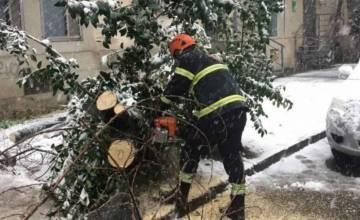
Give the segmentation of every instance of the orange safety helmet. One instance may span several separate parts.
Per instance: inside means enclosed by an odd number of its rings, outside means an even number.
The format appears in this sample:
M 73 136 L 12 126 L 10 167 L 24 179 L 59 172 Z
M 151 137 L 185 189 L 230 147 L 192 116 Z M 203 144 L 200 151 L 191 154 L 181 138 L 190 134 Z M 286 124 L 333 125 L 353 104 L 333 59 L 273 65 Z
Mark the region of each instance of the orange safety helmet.
M 196 44 L 192 37 L 186 34 L 180 34 L 176 36 L 175 36 L 171 42 L 169 46 L 170 50 L 171 56 L 174 56 L 175 50 L 180 49 L 180 50 L 183 49 L 187 48 L 192 45 L 196 45 Z

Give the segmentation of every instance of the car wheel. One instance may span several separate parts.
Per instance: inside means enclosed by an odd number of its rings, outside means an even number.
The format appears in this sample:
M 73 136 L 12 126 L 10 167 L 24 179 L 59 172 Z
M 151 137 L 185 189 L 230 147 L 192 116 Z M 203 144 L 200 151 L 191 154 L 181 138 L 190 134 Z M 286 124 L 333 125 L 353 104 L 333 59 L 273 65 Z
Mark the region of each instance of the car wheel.
M 360 165 L 360 161 L 359 158 L 353 157 L 355 156 L 348 155 L 336 150 L 332 149 L 332 153 L 334 156 L 338 164 L 346 168 L 352 168 Z

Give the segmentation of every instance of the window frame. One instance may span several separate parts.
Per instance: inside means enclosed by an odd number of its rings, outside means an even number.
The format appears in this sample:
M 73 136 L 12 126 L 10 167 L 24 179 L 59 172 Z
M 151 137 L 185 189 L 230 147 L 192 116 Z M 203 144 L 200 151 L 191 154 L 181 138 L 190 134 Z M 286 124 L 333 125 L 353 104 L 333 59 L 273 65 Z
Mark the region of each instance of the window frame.
M 44 0 L 39 0 L 40 2 L 41 20 L 41 24 L 42 38 L 44 39 L 48 39 L 53 42 L 60 42 L 79 41 L 83 41 L 83 31 L 82 27 L 79 21 L 79 36 L 68 36 L 50 37 L 46 37 L 45 34 L 45 26 L 44 17 L 44 13 L 43 8 L 44 10 L 43 1 Z M 67 24 L 67 32 L 69 32 L 68 28 L 69 20 L 70 16 L 68 11 L 66 11 L 67 15 L 66 14 Z
M 20 18 L 21 26 L 17 28 L 19 28 L 22 30 L 25 30 L 24 13 L 23 0 L 19 0 L 20 10 Z M 9 5 L 8 9 L 9 17 L 9 18 L 11 22 L 13 11 L 11 9 L 10 5 Z M 9 2 L 13 0 L 7 0 L 9 3 L 7 4 L 9 4 L 11 3 Z M 13 23 L 9 24 L 12 26 L 13 26 Z M 6 21 L 7 24 L 10 21 Z
M 276 35 L 272 36 L 271 35 L 272 31 L 271 33 L 272 28 L 271 21 L 270 22 L 269 34 L 269 38 L 278 38 L 279 36 L 279 13 L 272 12 L 274 13 L 271 15 L 272 18 L 273 14 L 276 14 Z

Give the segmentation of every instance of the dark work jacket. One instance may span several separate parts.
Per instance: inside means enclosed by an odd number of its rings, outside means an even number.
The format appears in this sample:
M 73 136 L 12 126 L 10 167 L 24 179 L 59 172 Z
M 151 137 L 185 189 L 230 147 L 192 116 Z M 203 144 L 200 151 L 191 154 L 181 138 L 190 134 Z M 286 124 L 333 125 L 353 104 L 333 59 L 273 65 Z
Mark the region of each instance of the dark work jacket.
M 202 104 L 199 105 L 199 110 L 200 110 L 224 98 L 234 95 L 239 95 L 243 96 L 241 89 L 233 76 L 227 69 L 221 69 L 211 72 L 202 78 L 194 85 L 192 94 L 195 100 Z M 166 99 L 168 99 L 167 103 L 163 101 L 160 106 L 162 110 L 166 109 L 170 107 L 169 101 L 177 101 L 177 98 L 172 96 L 184 96 L 189 93 L 193 82 L 190 78 L 178 73 L 177 69 L 181 68 L 191 73 L 196 77 L 197 74 L 206 68 L 216 64 L 221 64 L 218 60 L 203 53 L 196 49 L 187 53 L 181 57 L 174 75 L 168 85 L 163 94 Z M 212 118 L 223 114 L 235 108 L 242 108 L 247 111 L 248 109 L 244 99 L 243 101 L 239 101 L 231 102 L 212 112 L 204 116 L 199 118 L 199 120 L 208 120 Z

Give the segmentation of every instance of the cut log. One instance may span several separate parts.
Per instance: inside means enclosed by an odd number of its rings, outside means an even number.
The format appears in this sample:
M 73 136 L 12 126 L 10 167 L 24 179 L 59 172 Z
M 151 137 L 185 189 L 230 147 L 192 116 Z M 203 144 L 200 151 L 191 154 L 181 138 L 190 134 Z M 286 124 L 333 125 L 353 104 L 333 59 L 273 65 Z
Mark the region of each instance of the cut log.
M 122 113 L 124 110 L 125 112 L 125 107 L 121 104 L 117 104 L 116 106 L 115 104 L 114 111 L 116 115 Z
M 60 114 L 52 118 L 50 118 L 46 121 L 38 122 L 33 123 L 21 129 L 14 132 L 9 135 L 9 138 L 12 142 L 17 143 L 18 141 L 28 137 L 35 133 L 50 127 L 55 126 L 65 121 L 66 117 L 66 113 L 62 114 Z
M 98 97 L 96 104 L 97 108 L 97 109 L 101 111 L 110 109 L 114 108 L 118 101 L 116 94 L 110 91 L 107 91 Z
M 109 153 L 121 168 L 126 168 L 130 166 L 133 162 L 135 157 L 136 151 L 136 149 L 132 141 L 128 140 L 115 140 L 111 145 L 109 149 Z M 108 156 L 108 160 L 111 166 L 116 167 L 117 167 L 115 163 L 110 156 Z
M 118 104 L 118 100 L 117 96 L 114 92 L 108 91 L 107 91 L 98 97 L 98 98 L 96 102 L 96 107 L 98 111 L 99 112 L 95 114 L 99 116 L 106 122 L 108 122 L 111 118 L 115 116 L 114 107 Z
M 135 126 L 136 123 L 135 118 L 130 115 L 125 106 L 117 102 L 119 99 L 115 93 L 110 91 L 106 91 L 101 95 L 98 98 L 96 102 L 96 108 L 94 108 L 87 103 L 86 108 L 89 108 L 89 113 L 95 115 L 99 117 L 106 123 L 110 121 L 115 115 L 123 113 L 113 121 L 110 125 L 111 128 L 115 128 L 110 131 L 110 137 L 117 139 L 122 139 L 118 131 L 121 131 L 121 133 L 134 134 Z

